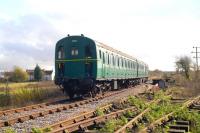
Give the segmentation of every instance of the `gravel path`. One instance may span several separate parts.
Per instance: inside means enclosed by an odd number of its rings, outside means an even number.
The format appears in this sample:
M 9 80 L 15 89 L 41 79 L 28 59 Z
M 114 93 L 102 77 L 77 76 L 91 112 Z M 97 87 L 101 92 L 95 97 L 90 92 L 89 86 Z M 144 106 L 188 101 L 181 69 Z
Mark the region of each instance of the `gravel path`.
M 144 85 L 140 85 L 132 88 L 130 88 L 120 94 L 117 94 L 113 96 L 107 97 L 103 99 L 89 103 L 90 104 L 85 104 L 78 107 L 77 107 L 63 111 L 54 113 L 55 114 L 50 114 L 43 117 L 39 117 L 33 120 L 29 120 L 22 123 L 17 123 L 9 127 L 4 127 L 0 128 L 0 133 L 4 133 L 8 128 L 15 130 L 18 133 L 30 132 L 33 127 L 37 128 L 41 128 L 57 122 L 71 118 L 84 112 L 94 110 L 98 107 L 115 101 L 119 100 L 124 97 L 126 97 L 130 95 L 137 95 L 137 94 L 145 91 L 149 86 Z M 38 110 L 34 110 L 23 112 L 23 114 L 23 115 L 33 113 L 31 112 L 36 112 L 39 110 L 37 109 Z M 8 118 L 6 117 L 11 117 L 11 116 L 2 116 L 1 118 L 0 116 L 0 120 L 4 120 Z M 56 105 L 53 105 L 48 107 L 48 108 L 52 108 L 56 106 L 61 106 L 64 104 L 60 104 Z M 16 117 L 22 114 L 15 114 L 14 116 L 13 114 L 12 118 Z M 41 112 L 41 110 L 45 110 L 43 109 L 39 109 Z

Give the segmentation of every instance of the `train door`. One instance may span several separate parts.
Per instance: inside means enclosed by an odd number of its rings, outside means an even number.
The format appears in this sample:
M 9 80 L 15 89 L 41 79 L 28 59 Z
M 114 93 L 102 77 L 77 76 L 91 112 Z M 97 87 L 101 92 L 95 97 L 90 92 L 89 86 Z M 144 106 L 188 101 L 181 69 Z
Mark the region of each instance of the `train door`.
M 58 67 L 57 65 L 58 69 L 58 75 L 59 77 L 63 77 L 65 73 L 65 66 L 63 62 L 58 63 Z M 65 47 L 61 46 L 58 48 L 58 51 L 57 54 L 58 52 L 57 59 L 64 59 L 65 54 L 64 53 L 64 48 Z
M 85 65 L 85 73 L 87 77 L 91 77 L 93 74 L 92 73 L 93 67 L 93 63 L 91 59 L 92 59 L 92 47 L 91 49 L 90 45 L 87 45 L 85 48 L 85 60 L 86 58 Z

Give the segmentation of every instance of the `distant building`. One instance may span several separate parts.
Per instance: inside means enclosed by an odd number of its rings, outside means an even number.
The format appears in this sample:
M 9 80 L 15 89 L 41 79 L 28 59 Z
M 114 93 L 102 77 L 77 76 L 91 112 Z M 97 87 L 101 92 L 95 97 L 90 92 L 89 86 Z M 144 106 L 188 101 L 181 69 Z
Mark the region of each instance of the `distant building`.
M 1 72 L 0 70 L 0 78 L 4 78 L 4 72 Z
M 42 75 L 43 73 L 42 78 L 43 81 L 48 81 L 52 80 L 52 76 L 53 70 L 46 70 L 42 69 Z M 29 81 L 34 81 L 34 70 L 26 70 L 27 74 L 28 72 L 29 77 Z

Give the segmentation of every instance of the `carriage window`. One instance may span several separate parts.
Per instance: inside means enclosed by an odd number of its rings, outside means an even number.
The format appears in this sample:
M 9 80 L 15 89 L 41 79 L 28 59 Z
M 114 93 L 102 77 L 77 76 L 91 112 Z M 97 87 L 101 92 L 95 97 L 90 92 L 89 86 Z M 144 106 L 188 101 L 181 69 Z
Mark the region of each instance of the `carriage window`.
M 101 50 L 99 50 L 99 56 L 101 60 Z
M 76 48 L 72 48 L 71 53 L 71 55 L 75 56 L 73 55 L 78 55 L 78 49 Z
M 115 64 L 115 60 L 113 55 L 112 57 L 113 63 L 113 67 Z
M 63 59 L 64 57 L 64 49 L 62 45 L 60 48 L 59 46 L 58 53 L 58 59 Z
M 105 65 L 105 54 L 103 52 L 103 62 Z
M 119 66 L 119 57 L 118 59 L 118 68 Z
M 108 65 L 109 63 L 109 53 L 108 55 Z

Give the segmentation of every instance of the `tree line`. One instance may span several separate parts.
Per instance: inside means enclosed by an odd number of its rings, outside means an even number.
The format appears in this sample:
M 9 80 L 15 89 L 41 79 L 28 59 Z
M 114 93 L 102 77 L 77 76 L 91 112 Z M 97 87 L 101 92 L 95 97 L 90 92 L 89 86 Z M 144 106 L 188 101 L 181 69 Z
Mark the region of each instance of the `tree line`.
M 4 74 L 4 79 L 7 80 L 11 81 L 12 82 L 24 82 L 29 80 L 29 76 L 27 72 L 18 66 L 15 66 L 12 72 L 7 73 L 6 71 Z M 33 74 L 35 82 L 36 81 L 41 81 L 43 73 L 42 75 L 42 71 L 39 65 L 35 65 L 37 66 L 34 68 L 34 74 Z

